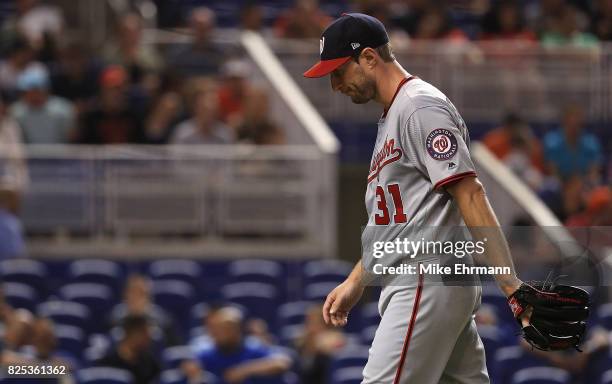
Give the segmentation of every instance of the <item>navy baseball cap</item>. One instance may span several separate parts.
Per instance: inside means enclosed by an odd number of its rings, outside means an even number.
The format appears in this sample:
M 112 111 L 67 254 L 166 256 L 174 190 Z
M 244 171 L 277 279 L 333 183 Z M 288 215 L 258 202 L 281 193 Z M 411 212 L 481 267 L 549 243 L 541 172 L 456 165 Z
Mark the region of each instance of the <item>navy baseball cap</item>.
M 345 13 L 339 18 L 332 22 L 323 32 L 320 41 L 320 61 L 304 73 L 305 77 L 315 78 L 325 76 L 357 55 L 366 47 L 376 48 L 389 42 L 389 38 L 383 24 L 377 19 L 371 16 L 359 13 Z

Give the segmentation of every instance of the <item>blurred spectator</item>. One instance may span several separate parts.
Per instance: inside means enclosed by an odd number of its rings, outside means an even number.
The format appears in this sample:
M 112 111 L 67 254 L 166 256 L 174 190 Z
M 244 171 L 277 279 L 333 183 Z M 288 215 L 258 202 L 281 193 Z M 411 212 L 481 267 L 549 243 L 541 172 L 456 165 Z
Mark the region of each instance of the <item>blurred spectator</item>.
M 20 353 L 23 347 L 31 344 L 33 322 L 34 318 L 28 310 L 24 309 L 15 309 L 9 316 L 5 325 L 4 336 L 4 349 L 10 351 L 17 353 Z
M 584 210 L 571 216 L 566 220 L 565 225 L 570 226 L 588 227 L 589 226 L 608 226 L 612 225 L 612 192 L 609 186 L 603 186 L 594 189 L 586 196 L 586 206 Z
M 416 21 L 416 27 L 413 35 L 410 35 L 411 38 L 418 40 L 443 40 L 449 42 L 462 42 L 467 40 L 467 37 L 464 32 L 452 25 L 450 16 L 445 7 L 439 6 L 430 6 L 422 13 L 421 13 Z
M 53 94 L 69 100 L 73 103 L 79 116 L 82 116 L 86 110 L 90 107 L 98 90 L 98 86 L 99 68 L 88 53 L 85 47 L 81 42 L 73 40 L 60 47 L 59 50 L 58 60 L 52 68 L 51 75 L 51 81 Z
M 60 144 L 70 142 L 74 134 L 75 122 L 75 110 L 70 102 L 62 98 L 50 95 L 49 92 L 50 82 L 47 70 L 40 67 L 30 67 L 18 76 L 17 87 L 22 93 L 19 101 L 11 107 L 11 115 L 17 121 L 23 132 L 24 142 L 34 144 Z
M 224 64 L 221 71 L 223 78 L 218 90 L 219 100 L 219 118 L 224 122 L 232 126 L 236 126 L 238 122 L 242 120 L 244 111 L 245 103 L 248 96 L 249 88 L 248 78 L 249 72 L 249 68 L 247 63 L 241 60 L 230 60 Z
M 535 33 L 525 27 L 521 5 L 515 1 L 509 0 L 503 0 L 493 5 L 490 11 L 484 17 L 482 21 L 482 30 L 481 39 L 486 40 L 508 40 L 528 42 L 533 42 L 538 41 Z
M 122 338 L 109 354 L 96 362 L 96 365 L 101 366 L 113 367 L 129 371 L 133 376 L 134 379 L 133 384 L 147 384 L 156 383 L 161 370 L 159 363 L 150 351 L 149 347 L 151 342 L 150 326 L 146 316 L 134 314 L 124 317 L 121 328 L 123 332 Z
M 267 323 L 263 320 L 258 318 L 252 318 L 247 321 L 245 326 L 246 334 L 251 337 L 258 339 L 261 343 L 265 345 L 272 346 L 276 343 L 275 337 L 270 333 Z
M 217 85 L 211 80 L 206 80 L 196 86 L 196 91 L 192 98 L 192 117 L 189 119 L 177 125 L 171 139 L 171 144 L 225 144 L 233 142 L 233 136 L 230 128 L 218 120 L 218 100 Z
M 252 89 L 249 93 L 246 101 L 244 113 L 241 122 L 237 128 L 238 139 L 241 141 L 259 145 L 276 145 L 286 143 L 284 133 L 269 117 L 269 99 L 267 94 L 264 90 L 258 89 Z
M 168 142 L 175 126 L 183 112 L 182 107 L 181 98 L 178 93 L 172 91 L 161 94 L 153 101 L 145 122 L 145 132 L 148 142 L 160 144 Z
M 26 355 L 31 359 L 35 360 L 37 364 L 69 365 L 69 362 L 57 352 L 58 343 L 55 332 L 53 323 L 51 320 L 44 318 L 37 318 L 34 322 L 32 328 L 32 345 L 31 354 Z M 80 356 L 75 356 L 73 357 L 80 358 Z
M 6 115 L 5 107 L 0 96 L 0 259 L 16 256 L 25 255 L 25 244 L 22 231 L 22 227 L 18 217 L 21 196 L 28 183 L 28 174 L 22 144 L 20 128 L 15 121 Z
M 305 316 L 303 332 L 294 342 L 295 347 L 299 353 L 300 363 L 300 374 L 301 382 L 306 383 L 318 383 L 323 384 L 328 382 L 328 374 L 332 357 L 334 353 L 340 350 L 345 345 L 346 340 L 343 334 L 338 330 L 325 324 L 321 314 L 321 306 L 314 306 L 309 308 Z
M 193 42 L 184 46 L 178 47 L 170 52 L 167 62 L 171 64 L 173 69 L 180 75 L 186 77 L 195 76 L 216 75 L 225 57 L 223 50 L 214 43 L 211 39 L 211 35 L 215 27 L 215 15 L 209 8 L 203 7 L 199 7 L 193 9 L 190 15 L 189 22 L 190 29 L 193 36 Z
M 5 21 L 0 32 L 5 33 L 23 33 L 29 41 L 36 49 L 40 49 L 45 42 L 45 36 L 55 39 L 59 36 L 62 31 L 64 23 L 62 14 L 60 9 L 52 5 L 44 4 L 37 0 L 15 0 L 16 9 L 16 14 L 11 18 Z
M 239 310 L 229 307 L 223 307 L 210 312 L 205 321 L 206 328 L 213 343 L 204 347 L 198 354 L 199 360 L 204 369 L 221 378 L 220 384 L 240 383 L 247 384 L 272 384 L 281 382 L 278 376 L 289 369 L 290 361 L 286 356 L 273 352 L 266 346 L 254 340 L 245 338 L 242 330 L 243 322 L 242 315 Z
M 3 49 L 4 58 L 0 62 L 0 92 L 6 96 L 9 102 L 13 101 L 18 97 L 17 80 L 22 72 L 29 68 L 38 68 L 45 69 L 41 63 L 33 62 L 34 52 L 25 38 L 20 35 L 16 35 L 8 39 L 6 45 Z
M 137 110 L 130 105 L 127 73 L 121 66 L 109 66 L 102 73 L 99 80 L 100 88 L 100 95 L 94 108 L 85 115 L 78 138 L 79 143 L 90 144 L 119 144 L 144 142 L 144 135 L 140 115 Z
M 121 325 L 128 316 L 137 315 L 145 316 L 151 326 L 157 327 L 163 331 L 165 344 L 168 345 L 174 345 L 178 342 L 173 323 L 171 318 L 164 310 L 153 303 L 151 295 L 151 281 L 144 276 L 138 275 L 130 275 L 127 279 L 123 294 L 123 302 L 119 304 L 112 310 L 111 317 L 113 325 Z
M 579 27 L 578 20 L 579 15 L 577 9 L 570 5 L 565 5 L 551 21 L 551 27 L 543 32 L 541 40 L 542 45 L 546 47 L 555 47 L 570 46 L 580 48 L 594 48 L 598 46 L 598 41 L 596 37 L 589 33 L 581 31 Z
M 506 116 L 501 126 L 487 133 L 483 139 L 483 143 L 501 160 L 532 187 L 537 190 L 542 182 L 542 177 L 541 173 L 544 169 L 542 148 L 537 139 L 524 121 L 518 115 L 510 113 Z
M 612 0 L 596 0 L 595 12 L 593 14 L 591 21 L 592 32 L 599 40 L 604 41 L 612 41 Z
M 275 32 L 279 37 L 290 38 L 308 38 L 319 39 L 322 32 L 332 21 L 330 17 L 320 10 L 318 0 L 295 0 L 294 5 L 282 13 L 276 21 L 274 25 Z
M 562 117 L 562 128 L 548 133 L 544 139 L 544 145 L 545 157 L 551 173 L 565 180 L 577 175 L 582 178 L 590 185 L 599 185 L 601 175 L 602 155 L 601 146 L 597 137 L 592 134 L 584 132 L 584 110 L 579 106 L 573 103 L 564 109 Z
M 131 83 L 145 83 L 147 88 L 153 88 L 156 84 L 150 84 L 156 80 L 152 75 L 160 70 L 163 64 L 161 57 L 152 44 L 142 44 L 142 21 L 139 15 L 135 13 L 129 13 L 121 16 L 116 27 L 116 37 L 108 42 L 103 51 L 103 58 L 110 64 L 123 66 L 128 71 Z
M 247 30 L 259 32 L 263 32 L 264 23 L 263 16 L 263 11 L 260 5 L 255 1 L 250 0 L 246 2 L 242 7 L 240 11 L 240 29 Z

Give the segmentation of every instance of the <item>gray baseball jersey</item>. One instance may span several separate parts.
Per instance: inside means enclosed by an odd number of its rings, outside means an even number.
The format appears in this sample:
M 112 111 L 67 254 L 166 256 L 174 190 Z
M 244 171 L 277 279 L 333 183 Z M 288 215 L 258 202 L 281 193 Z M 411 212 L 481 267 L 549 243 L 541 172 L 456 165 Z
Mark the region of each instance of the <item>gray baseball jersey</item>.
M 410 77 L 401 82 L 388 110 L 383 115 L 378 124 L 378 133 L 369 173 L 365 201 L 368 214 L 368 224 L 362 234 L 365 268 L 371 271 L 366 260 L 373 261 L 369 256 L 375 241 L 392 241 L 397 238 L 421 239 L 425 227 L 435 231 L 435 239 L 452 239 L 452 229 L 464 225 L 460 212 L 443 187 L 462 178 L 475 176 L 475 169 L 469 153 L 469 137 L 466 125 L 456 109 L 443 93 L 421 79 Z M 461 383 L 480 384 L 489 382 L 486 370 L 483 347 L 475 327 L 473 313 L 479 306 L 481 289 L 477 285 L 459 286 L 428 285 L 422 274 L 418 273 L 398 286 L 384 286 L 379 302 L 379 308 L 382 318 L 371 348 L 368 362 L 364 370 L 363 384 L 409 384 Z M 409 261 L 416 263 L 433 263 L 436 259 L 415 257 Z M 387 260 L 386 264 L 392 264 L 400 260 Z

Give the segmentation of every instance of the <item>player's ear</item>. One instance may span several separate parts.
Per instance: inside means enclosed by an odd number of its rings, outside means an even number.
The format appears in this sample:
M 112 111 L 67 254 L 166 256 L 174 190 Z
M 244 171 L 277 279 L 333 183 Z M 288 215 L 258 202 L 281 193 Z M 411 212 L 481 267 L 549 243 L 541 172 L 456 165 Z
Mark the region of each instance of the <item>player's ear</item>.
M 379 57 L 376 53 L 374 49 L 368 47 L 364 49 L 363 50 L 360 55 L 360 62 L 368 69 L 372 69 L 377 65 Z

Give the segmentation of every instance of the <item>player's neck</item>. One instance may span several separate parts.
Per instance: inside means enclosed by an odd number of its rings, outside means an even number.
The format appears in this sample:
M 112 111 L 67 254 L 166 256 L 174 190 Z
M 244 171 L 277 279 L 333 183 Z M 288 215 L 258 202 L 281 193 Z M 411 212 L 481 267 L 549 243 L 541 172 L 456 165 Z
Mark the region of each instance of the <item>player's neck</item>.
M 394 62 L 381 67 L 381 72 L 377 80 L 377 94 L 375 98 L 375 101 L 383 105 L 386 111 L 390 107 L 398 87 L 402 80 L 410 76 L 410 75 L 396 60 Z

